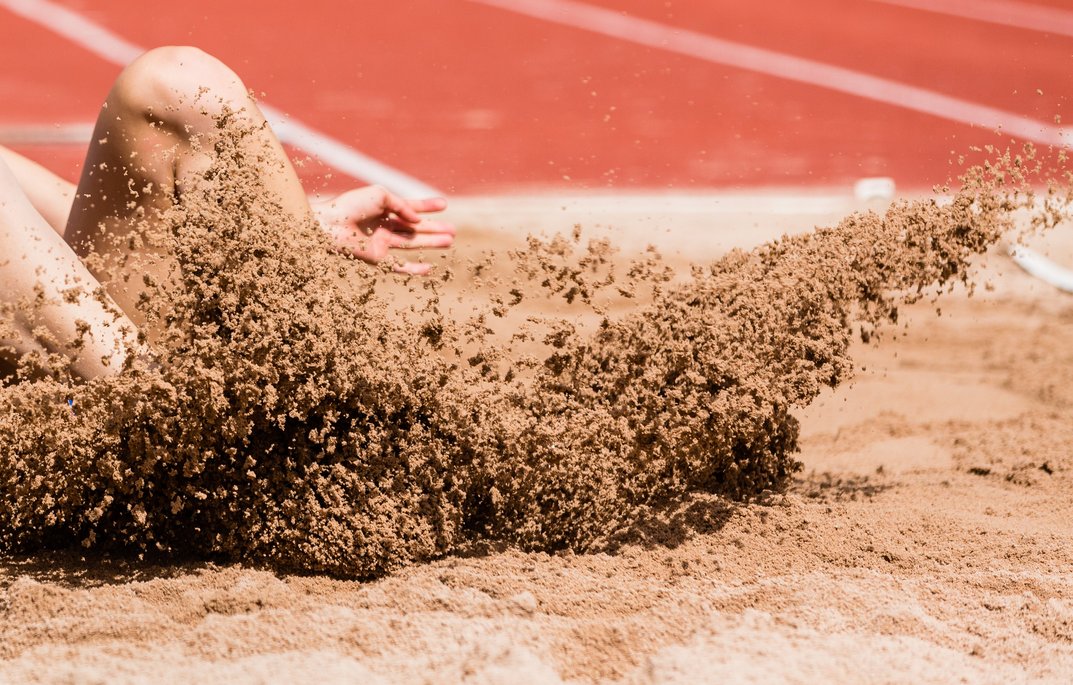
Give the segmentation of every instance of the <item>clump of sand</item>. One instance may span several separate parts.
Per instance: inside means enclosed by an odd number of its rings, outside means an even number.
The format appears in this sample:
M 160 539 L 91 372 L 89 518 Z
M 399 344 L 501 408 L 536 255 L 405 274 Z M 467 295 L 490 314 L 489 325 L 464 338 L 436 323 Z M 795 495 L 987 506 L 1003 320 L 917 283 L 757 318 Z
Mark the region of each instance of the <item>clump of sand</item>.
M 313 220 L 294 221 L 260 185 L 257 167 L 242 156 L 243 130 L 227 127 L 213 145 L 218 155 L 201 183 L 178 197 L 149 241 L 169 254 L 167 275 L 146 279 L 141 313 L 152 325 L 153 361 L 131 359 L 121 375 L 76 384 L 60 369 L 0 388 L 0 551 L 72 544 L 252 560 L 289 568 L 363 578 L 495 540 L 535 550 L 594 550 L 616 545 L 636 526 L 697 490 L 744 498 L 785 487 L 796 469 L 798 426 L 790 412 L 851 375 L 850 338 L 896 318 L 899 305 L 970 280 L 970 260 L 1013 228 L 1016 213 L 1039 205 L 1024 188 L 1032 151 L 971 170 L 951 201 L 898 202 L 884 214 L 853 215 L 835 226 L 730 255 L 678 282 L 653 253 L 616 272 L 606 242 L 581 245 L 571 237 L 531 241 L 530 250 L 506 257 L 513 280 L 475 280 L 476 298 L 486 303 L 470 316 L 452 317 L 434 279 L 415 284 L 412 302 L 391 300 L 382 273 L 333 252 Z M 561 297 L 570 314 L 506 326 L 511 305 L 527 297 Z M 1054 185 L 1033 223 L 1057 222 L 1068 198 Z M 628 299 L 645 289 L 652 301 L 623 316 L 607 315 L 608 301 Z M 596 313 L 596 328 L 583 325 L 575 312 Z

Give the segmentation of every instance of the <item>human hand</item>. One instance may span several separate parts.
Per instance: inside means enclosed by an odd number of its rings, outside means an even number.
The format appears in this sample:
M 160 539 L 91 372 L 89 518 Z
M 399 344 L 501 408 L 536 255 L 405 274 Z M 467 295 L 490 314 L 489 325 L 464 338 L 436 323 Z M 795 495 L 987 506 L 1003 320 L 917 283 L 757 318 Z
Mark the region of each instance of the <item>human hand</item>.
M 367 262 L 375 264 L 385 260 L 392 249 L 448 248 L 453 244 L 456 230 L 453 224 L 421 218 L 421 214 L 443 211 L 447 204 L 445 199 L 404 200 L 379 186 L 369 186 L 344 193 L 334 199 L 313 203 L 312 209 L 320 225 L 331 237 L 334 244 L 341 250 Z M 397 261 L 391 266 L 395 272 L 416 275 L 426 275 L 433 265 L 423 262 Z

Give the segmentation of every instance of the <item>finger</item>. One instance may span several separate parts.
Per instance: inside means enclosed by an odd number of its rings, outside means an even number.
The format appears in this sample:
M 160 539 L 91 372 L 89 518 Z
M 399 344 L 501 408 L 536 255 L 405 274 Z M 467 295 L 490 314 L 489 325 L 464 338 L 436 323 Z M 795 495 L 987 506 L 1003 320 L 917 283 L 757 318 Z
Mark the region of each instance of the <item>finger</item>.
M 449 222 L 445 222 L 422 220 L 416 223 L 411 223 L 395 219 L 380 222 L 379 227 L 397 233 L 405 234 L 422 233 L 455 235 L 457 232 L 455 225 Z
M 447 200 L 442 197 L 435 197 L 408 201 L 410 205 L 415 211 L 423 213 L 444 211 L 447 206 Z
M 401 262 L 392 266 L 392 270 L 396 273 L 403 274 L 421 276 L 427 275 L 432 270 L 432 265 L 427 263 Z
M 401 219 L 410 223 L 415 224 L 421 221 L 421 217 L 419 213 L 411 207 L 409 203 L 391 192 L 384 190 L 382 202 L 383 207 L 392 212 Z
M 403 249 L 446 248 L 450 247 L 454 241 L 454 235 L 448 234 L 416 234 L 409 236 L 396 234 L 392 234 L 388 240 L 388 245 L 393 248 Z
M 441 233 L 455 235 L 457 232 L 456 226 L 451 222 L 433 221 L 426 219 L 410 227 L 414 232 L 421 233 Z

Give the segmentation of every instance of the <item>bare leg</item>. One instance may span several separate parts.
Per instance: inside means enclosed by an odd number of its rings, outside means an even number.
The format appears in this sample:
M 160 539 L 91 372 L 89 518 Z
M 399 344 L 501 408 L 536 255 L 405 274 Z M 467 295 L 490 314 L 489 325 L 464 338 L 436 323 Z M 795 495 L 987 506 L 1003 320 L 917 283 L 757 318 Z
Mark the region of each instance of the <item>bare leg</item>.
M 312 216 L 306 195 L 285 153 L 237 75 L 219 61 L 194 47 L 167 47 L 151 50 L 127 67 L 117 79 L 100 113 L 64 237 L 79 256 L 95 255 L 118 258 L 131 250 L 129 237 L 139 221 L 152 220 L 154 213 L 166 208 L 211 163 L 211 150 L 203 150 L 198 143 L 216 130 L 217 119 L 226 109 L 235 112 L 235 117 L 244 127 L 257 131 L 243 139 L 252 163 L 258 164 L 266 189 L 273 193 L 282 206 L 298 219 Z M 141 323 L 134 306 L 139 294 L 140 279 L 111 280 L 96 261 L 89 266 L 107 285 L 110 294 L 129 316 Z
M 93 304 L 75 304 L 50 310 L 53 319 L 22 323 L 26 334 L 38 323 L 59 340 L 70 339 L 83 320 L 93 325 L 93 335 L 75 371 L 88 378 L 109 370 L 100 359 L 107 350 L 127 350 L 134 344 L 131 323 L 144 324 L 136 306 L 143 284 L 135 270 L 147 262 L 138 259 L 115 272 L 112 268 L 148 251 L 135 237 L 140 227 L 154 222 L 185 190 L 194 186 L 213 161 L 212 150 L 201 147 L 200 142 L 211 143 L 220 116 L 226 113 L 248 134 L 240 142 L 249 164 L 256 166 L 262 185 L 297 222 L 314 218 L 302 186 L 279 142 L 238 77 L 220 61 L 193 47 L 164 47 L 143 54 L 121 73 L 103 105 L 64 230 L 38 236 L 48 225 L 8 174 L 1 180 L 0 203 L 13 196 L 0 215 L 0 254 L 30 254 L 52 279 L 51 294 L 73 280 L 95 289 L 103 282 L 108 296 Z M 371 187 L 343 195 L 319 207 L 317 217 L 341 249 L 369 262 L 381 261 L 389 248 L 408 249 L 445 248 L 453 242 L 454 228 L 449 224 L 421 219 L 420 213 L 442 211 L 445 200 L 404 201 L 379 188 Z M 34 269 L 18 268 L 2 263 L 0 303 L 12 304 L 33 292 Z M 15 352 L 62 351 L 26 335 Z M 431 265 L 405 262 L 395 268 L 406 273 L 426 273 Z M 58 206 L 49 214 L 54 223 L 62 220 L 67 208 Z M 16 336 L 0 331 L 0 344 L 12 345 Z M 114 302 L 122 311 L 108 320 L 107 306 Z M 5 359 L 0 353 L 0 375 Z
M 113 303 L 93 296 L 99 284 L 63 239 L 35 209 L 6 163 L 0 159 L 0 256 L 0 301 L 12 316 L 3 318 L 7 330 L 0 331 L 0 343 L 5 349 L 0 356 L 0 376 L 12 372 L 19 356 L 35 352 L 68 354 L 73 357 L 72 372 L 87 378 L 116 371 L 128 351 L 135 345 L 136 331 L 131 323 Z M 67 346 L 80 338 L 81 349 Z

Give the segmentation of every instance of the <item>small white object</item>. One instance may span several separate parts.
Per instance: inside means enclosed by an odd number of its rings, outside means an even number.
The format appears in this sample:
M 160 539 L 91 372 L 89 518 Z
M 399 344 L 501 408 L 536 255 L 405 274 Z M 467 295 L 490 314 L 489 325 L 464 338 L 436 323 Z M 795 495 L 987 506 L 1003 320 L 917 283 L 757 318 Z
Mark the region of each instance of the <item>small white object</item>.
M 888 200 L 892 199 L 895 193 L 896 187 L 894 180 L 889 177 L 869 177 L 860 179 L 854 184 L 854 194 L 857 200 L 861 201 L 865 201 L 877 199 Z
M 11 145 L 83 145 L 88 144 L 92 137 L 94 126 L 93 122 L 73 123 L 49 125 L 0 125 L 0 144 Z
M 1009 253 L 1011 257 L 1020 267 L 1033 276 L 1065 292 L 1073 293 L 1073 272 L 1057 264 L 1027 247 L 1015 245 L 1009 248 Z

